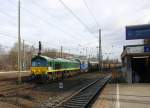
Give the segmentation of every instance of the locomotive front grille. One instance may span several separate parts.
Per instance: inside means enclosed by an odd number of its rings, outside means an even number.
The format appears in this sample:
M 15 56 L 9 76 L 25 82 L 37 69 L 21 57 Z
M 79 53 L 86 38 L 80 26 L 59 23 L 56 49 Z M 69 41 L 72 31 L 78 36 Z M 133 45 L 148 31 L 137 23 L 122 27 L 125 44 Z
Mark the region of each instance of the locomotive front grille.
M 47 72 L 48 68 L 46 67 L 31 67 L 31 73 L 35 75 L 43 74 L 47 74 Z

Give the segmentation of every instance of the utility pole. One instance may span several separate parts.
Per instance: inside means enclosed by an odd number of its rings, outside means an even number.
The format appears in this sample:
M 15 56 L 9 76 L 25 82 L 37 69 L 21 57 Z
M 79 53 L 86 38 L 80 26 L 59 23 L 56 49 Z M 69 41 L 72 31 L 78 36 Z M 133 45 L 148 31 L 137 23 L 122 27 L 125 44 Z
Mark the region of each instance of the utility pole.
M 89 62 L 91 58 L 90 59 L 91 55 L 89 53 L 89 60 L 88 58 Z
M 102 67 L 100 66 L 102 66 L 101 63 L 101 57 L 102 53 L 101 46 L 101 30 L 99 28 L 99 71 L 100 71 Z
M 18 0 L 18 84 L 21 84 L 21 42 L 20 29 L 20 0 Z
M 22 67 L 23 72 L 25 69 L 25 40 L 23 40 L 23 57 L 22 61 L 23 60 L 22 65 L 23 69 Z
M 61 59 L 63 56 L 63 47 L 61 45 L 61 50 L 60 55 L 61 53 Z
M 87 52 L 88 48 L 86 46 L 86 56 L 85 54 L 86 58 L 87 60 L 88 58 Z

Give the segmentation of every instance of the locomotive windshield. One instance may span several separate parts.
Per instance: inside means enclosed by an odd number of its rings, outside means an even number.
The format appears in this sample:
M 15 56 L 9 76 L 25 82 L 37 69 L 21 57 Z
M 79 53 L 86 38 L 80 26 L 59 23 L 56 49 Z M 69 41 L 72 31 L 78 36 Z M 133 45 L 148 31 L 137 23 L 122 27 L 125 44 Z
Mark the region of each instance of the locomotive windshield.
M 43 59 L 34 59 L 36 60 L 32 60 L 32 67 L 42 67 L 45 66 L 43 67 L 47 66 L 47 61 Z

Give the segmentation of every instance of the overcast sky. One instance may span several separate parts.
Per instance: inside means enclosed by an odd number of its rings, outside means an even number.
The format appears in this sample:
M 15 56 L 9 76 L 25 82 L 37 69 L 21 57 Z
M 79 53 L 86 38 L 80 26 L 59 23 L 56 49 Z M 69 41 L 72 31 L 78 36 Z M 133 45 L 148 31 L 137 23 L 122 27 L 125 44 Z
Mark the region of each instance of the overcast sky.
M 53 48 L 60 49 L 61 44 L 64 48 L 64 50 L 73 53 L 79 54 L 80 53 L 85 54 L 86 47 L 88 54 L 96 55 L 97 51 L 96 47 L 98 46 L 98 29 L 101 29 L 102 47 L 104 57 L 119 58 L 122 51 L 123 45 L 134 44 L 141 43 L 142 40 L 131 40 L 125 41 L 125 26 L 129 25 L 146 24 L 150 22 L 150 0 L 62 0 L 69 8 L 73 13 L 73 14 L 68 10 L 64 7 L 60 0 L 21 0 L 21 33 L 22 39 L 25 39 L 28 44 L 37 46 L 39 40 L 43 42 L 43 46 L 47 48 Z M 0 44 L 6 47 L 11 47 L 17 40 L 17 0 L 0 0 Z M 77 16 L 78 20 L 74 17 Z M 112 53 L 110 54 L 104 54 L 106 53 Z

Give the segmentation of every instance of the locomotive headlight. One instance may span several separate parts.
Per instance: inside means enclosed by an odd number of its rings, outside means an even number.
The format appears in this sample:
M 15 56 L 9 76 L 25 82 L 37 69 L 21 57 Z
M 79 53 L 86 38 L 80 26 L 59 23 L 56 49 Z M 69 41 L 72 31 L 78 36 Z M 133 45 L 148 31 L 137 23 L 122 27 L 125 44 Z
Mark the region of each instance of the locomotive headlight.
M 34 69 L 31 70 L 32 74 L 33 74 L 37 71 Z

